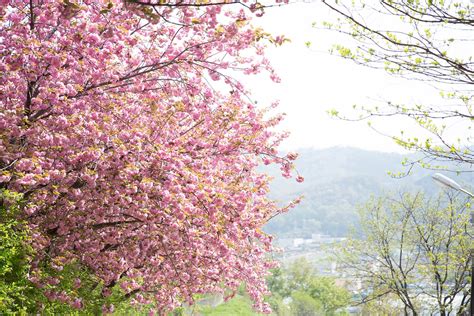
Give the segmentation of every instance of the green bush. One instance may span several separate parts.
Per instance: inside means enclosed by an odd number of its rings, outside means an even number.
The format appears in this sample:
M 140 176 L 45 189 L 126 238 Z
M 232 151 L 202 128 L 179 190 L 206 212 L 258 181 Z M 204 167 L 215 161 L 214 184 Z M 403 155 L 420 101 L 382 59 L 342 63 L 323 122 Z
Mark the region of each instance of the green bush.
M 324 310 L 323 306 L 320 301 L 316 300 L 307 293 L 302 291 L 294 291 L 291 296 L 292 301 L 290 307 L 291 305 L 291 314 L 295 316 L 312 316 L 323 315 Z
M 24 222 L 18 219 L 18 215 L 20 207 L 21 195 L 7 190 L 1 190 L 0 193 L 0 310 L 6 314 L 25 314 L 34 309 L 35 302 L 28 298 L 36 291 L 32 283 L 28 280 L 29 266 L 29 259 L 32 254 L 32 249 L 28 246 L 26 242 L 29 237 L 27 226 Z
M 285 268 L 278 268 L 273 270 L 271 275 L 267 280 L 267 284 L 272 294 L 267 300 L 276 314 L 280 316 L 294 315 L 296 316 L 305 315 L 342 315 L 345 313 L 344 309 L 350 304 L 351 296 L 347 290 L 336 285 L 334 278 L 328 277 L 318 276 L 309 262 L 304 259 L 299 259 L 289 266 Z M 283 303 L 284 300 L 292 303 L 286 304 Z

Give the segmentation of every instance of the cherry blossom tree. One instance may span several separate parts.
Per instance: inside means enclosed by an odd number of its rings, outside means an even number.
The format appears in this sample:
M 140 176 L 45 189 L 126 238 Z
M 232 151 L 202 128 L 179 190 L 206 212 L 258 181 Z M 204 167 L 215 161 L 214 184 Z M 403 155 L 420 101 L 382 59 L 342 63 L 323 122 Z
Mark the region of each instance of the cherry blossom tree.
M 23 194 L 23 212 L 32 232 L 32 244 L 37 253 L 32 260 L 31 281 L 43 288 L 50 300 L 60 300 L 80 309 L 85 305 L 74 291 L 66 293 L 57 290 L 62 280 L 42 277 L 41 268 L 45 266 L 60 270 L 69 263 L 79 263 L 91 270 L 104 285 L 103 296 L 111 287 L 120 286 L 124 294 L 138 304 L 154 304 L 158 313 L 164 313 L 185 302 L 191 304 L 196 293 L 223 292 L 232 294 L 243 281 L 258 310 L 268 312 L 268 306 L 261 300 L 266 292 L 264 276 L 273 263 L 265 256 L 272 249 L 271 238 L 259 229 L 268 219 L 286 210 L 267 198 L 269 178 L 255 169 L 260 163 L 280 163 L 283 176 L 290 177 L 296 155 L 278 156 L 277 147 L 286 134 L 274 132 L 282 116 L 268 114 L 269 109 L 257 109 L 250 100 L 247 89 L 231 75 L 238 71 L 248 75 L 266 71 L 273 80 L 279 81 L 264 54 L 265 45 L 282 43 L 283 37 L 273 37 L 250 23 L 253 15 L 263 14 L 263 6 L 257 3 L 196 1 L 42 0 L 2 0 L 0 5 L 0 188 Z M 112 311 L 113 306 L 104 306 L 104 312 Z

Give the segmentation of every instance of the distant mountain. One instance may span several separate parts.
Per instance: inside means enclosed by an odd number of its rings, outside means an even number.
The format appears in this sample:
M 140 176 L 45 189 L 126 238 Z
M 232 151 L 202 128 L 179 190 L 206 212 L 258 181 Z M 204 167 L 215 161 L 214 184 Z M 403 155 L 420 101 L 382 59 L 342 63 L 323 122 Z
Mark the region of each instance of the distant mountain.
M 371 196 L 390 192 L 423 190 L 430 195 L 436 194 L 440 189 L 430 177 L 435 171 L 416 168 L 408 176 L 398 179 L 389 176 L 388 172 L 397 172 L 408 171 L 401 163 L 405 156 L 398 154 L 369 151 L 353 148 L 332 148 L 323 150 L 311 149 L 303 149 L 298 151 L 299 157 L 296 163 L 298 171 L 306 180 L 302 183 L 298 183 L 293 179 L 285 179 L 280 176 L 279 170 L 270 168 L 265 170 L 275 178 L 271 185 L 271 197 L 283 203 L 302 195 L 305 197 L 301 204 L 286 214 L 279 215 L 267 224 L 265 230 L 281 238 L 290 237 L 309 237 L 313 233 L 322 233 L 334 236 L 345 236 L 349 228 L 353 225 L 357 226 L 357 206 L 363 204 Z M 449 174 L 449 176 L 467 187 L 474 183 L 474 173 L 464 173 L 460 175 Z

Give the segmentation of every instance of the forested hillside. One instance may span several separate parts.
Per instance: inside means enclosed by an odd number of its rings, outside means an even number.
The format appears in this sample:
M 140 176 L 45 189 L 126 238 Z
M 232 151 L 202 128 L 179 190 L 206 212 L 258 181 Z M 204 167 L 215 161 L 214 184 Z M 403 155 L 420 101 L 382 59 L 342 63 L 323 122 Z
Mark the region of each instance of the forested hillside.
M 378 195 L 384 192 L 396 192 L 402 189 L 412 191 L 423 190 L 429 194 L 436 194 L 440 188 L 431 180 L 431 174 L 437 172 L 418 168 L 413 169 L 410 175 L 400 178 L 391 177 L 387 172 L 402 172 L 408 169 L 401 164 L 404 156 L 400 154 L 369 151 L 353 148 L 332 148 L 323 150 L 311 149 L 299 150 L 299 157 L 296 163 L 299 172 L 306 180 L 302 183 L 297 183 L 293 180 L 288 180 L 278 176 L 278 169 L 269 172 L 276 176 L 271 186 L 271 196 L 282 203 L 298 196 L 304 196 L 302 202 L 289 212 L 276 217 L 265 227 L 267 231 L 280 237 L 309 237 L 313 233 L 321 233 L 333 236 L 344 236 L 350 226 L 357 225 L 356 207 L 365 201 L 372 195 Z M 459 175 L 447 173 L 451 177 L 462 184 L 468 186 L 474 182 L 473 176 L 470 172 Z

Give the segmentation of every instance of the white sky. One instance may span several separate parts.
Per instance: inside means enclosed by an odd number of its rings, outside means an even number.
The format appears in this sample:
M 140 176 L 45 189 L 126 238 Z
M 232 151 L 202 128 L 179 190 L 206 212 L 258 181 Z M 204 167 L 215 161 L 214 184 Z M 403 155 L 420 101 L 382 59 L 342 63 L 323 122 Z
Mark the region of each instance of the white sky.
M 367 126 L 367 122 L 349 122 L 332 119 L 326 111 L 335 107 L 341 112 L 351 114 L 353 104 L 374 104 L 374 100 L 386 100 L 410 102 L 422 101 L 425 103 L 438 98 L 439 92 L 433 88 L 418 81 L 408 80 L 391 76 L 380 70 L 371 69 L 327 53 L 332 44 L 348 42 L 348 37 L 342 37 L 334 32 L 312 28 L 312 22 L 321 22 L 336 17 L 318 1 L 313 3 L 300 3 L 269 9 L 263 17 L 254 19 L 254 23 L 262 26 L 265 30 L 274 35 L 283 34 L 293 41 L 277 48 L 268 48 L 267 55 L 283 81 L 279 84 L 274 84 L 260 78 L 246 79 L 247 86 L 251 89 L 254 97 L 260 103 L 266 103 L 276 99 L 280 100 L 279 111 L 286 112 L 287 116 L 281 127 L 291 132 L 291 136 L 283 145 L 283 149 L 291 150 L 304 147 L 325 148 L 335 146 L 352 146 L 371 150 L 404 152 L 391 139 L 378 134 Z M 394 117 L 372 124 L 390 134 L 398 134 L 401 129 L 408 131 L 413 130 L 407 121 L 400 121 Z M 305 45 L 308 40 L 313 44 L 309 50 Z

